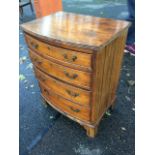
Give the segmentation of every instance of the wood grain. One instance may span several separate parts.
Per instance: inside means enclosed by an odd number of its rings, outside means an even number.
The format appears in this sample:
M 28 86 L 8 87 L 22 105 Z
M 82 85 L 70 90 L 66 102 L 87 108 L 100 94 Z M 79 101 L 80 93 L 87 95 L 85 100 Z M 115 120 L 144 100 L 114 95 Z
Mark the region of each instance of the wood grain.
M 47 73 L 48 74 L 53 76 L 61 80 L 74 85 L 77 86 L 90 90 L 91 80 L 91 74 L 86 72 L 78 71 L 80 70 L 75 70 L 59 65 L 47 60 L 30 50 L 30 57 L 34 65 L 38 67 L 41 70 Z
M 35 51 L 44 56 L 49 56 L 57 60 L 57 61 L 61 61 L 61 63 L 66 62 L 64 63 L 68 63 L 69 66 L 73 64 L 83 67 L 88 68 L 86 69 L 91 70 L 92 65 L 91 63 L 92 55 L 90 54 L 88 54 L 67 49 L 62 48 L 54 46 L 51 46 L 51 45 L 44 42 L 40 41 L 37 39 L 28 35 L 25 35 L 25 38 L 28 45 L 31 50 Z
M 125 43 L 129 26 L 131 26 L 129 22 L 110 19 L 95 17 L 63 12 L 59 12 L 40 19 L 35 20 L 22 25 L 25 35 L 26 41 L 28 45 L 30 57 L 34 66 L 35 74 L 40 86 L 42 95 L 43 97 L 51 106 L 64 115 L 77 122 L 85 128 L 88 136 L 92 138 L 96 136 L 99 123 L 108 108 L 114 107 L 115 103 L 116 93 L 120 75 L 121 65 L 123 57 Z
M 74 117 L 74 118 L 78 118 L 79 120 L 83 120 L 88 122 L 90 119 L 90 109 L 88 108 L 82 107 L 84 106 L 79 106 L 78 104 L 71 102 L 70 101 L 63 98 L 51 91 L 51 89 L 44 85 L 40 83 L 39 83 L 41 90 L 42 93 L 45 98 L 50 101 L 50 105 L 54 105 L 55 106 L 62 111 L 68 115 L 70 115 Z
M 36 68 L 34 68 L 36 77 L 39 81 L 45 85 L 47 85 L 51 90 L 52 91 L 59 95 L 60 96 L 61 96 L 71 101 L 83 106 L 88 106 L 89 108 L 90 104 L 90 101 L 91 91 L 84 90 L 70 85 L 64 83 L 49 76 L 43 72 Z
M 82 51 L 89 52 L 93 52 L 92 50 L 98 51 L 99 49 L 107 44 L 118 36 L 123 30 L 128 28 L 130 26 L 129 22 L 104 18 L 95 17 L 77 14 L 64 12 L 58 12 L 48 16 L 35 20 L 25 23 L 21 25 L 24 31 L 32 35 L 43 39 L 56 46 L 56 45 L 64 47 L 71 49 L 78 49 Z
M 119 80 L 121 65 L 123 55 L 124 51 L 125 42 L 127 34 L 127 31 L 124 31 L 120 36 L 96 54 L 94 66 L 93 86 L 92 91 L 93 91 L 92 102 L 92 121 L 99 122 L 99 121 L 109 107 L 112 105 L 115 98 L 116 91 Z
M 84 127 L 86 130 L 87 135 L 92 138 L 94 138 L 96 136 L 98 128 L 97 126 L 93 127 L 84 126 Z

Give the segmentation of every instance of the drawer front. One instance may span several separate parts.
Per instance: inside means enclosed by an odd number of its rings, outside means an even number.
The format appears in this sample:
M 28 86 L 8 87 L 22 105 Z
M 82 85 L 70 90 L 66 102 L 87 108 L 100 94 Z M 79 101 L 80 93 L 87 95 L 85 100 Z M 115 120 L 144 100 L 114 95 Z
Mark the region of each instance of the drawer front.
M 41 54 L 44 55 L 50 56 L 50 50 L 48 50 L 49 46 L 47 44 L 46 46 L 41 42 L 37 40 L 32 37 L 29 36 L 25 34 L 25 37 L 27 44 L 30 49 L 32 49 Z
M 45 85 L 46 85 L 50 88 L 52 92 L 54 92 L 59 95 L 72 101 L 84 106 L 89 106 L 90 100 L 91 91 L 87 91 L 70 85 L 64 83 L 49 76 L 36 68 L 34 68 L 35 70 L 35 74 L 38 80 Z
M 30 57 L 34 65 L 36 66 L 48 74 L 49 74 L 59 79 L 72 84 L 75 85 L 85 88 L 89 89 L 90 88 L 91 80 L 91 73 L 75 70 L 70 68 L 59 65 L 48 60 L 35 53 L 31 51 L 30 52 Z
M 91 67 L 91 62 L 92 54 L 88 54 L 74 51 L 57 47 L 49 45 L 45 43 L 31 37 L 27 35 L 25 35 L 26 40 L 28 45 L 31 49 L 35 49 L 38 52 L 42 54 L 44 54 L 52 57 L 60 61 L 62 61 L 66 63 L 69 63 L 78 65 L 83 66 L 90 69 Z
M 74 64 L 81 66 L 83 66 L 87 68 L 91 69 L 91 59 L 92 55 L 91 54 L 87 54 L 79 52 L 69 50 L 61 48 L 58 48 L 53 46 L 50 53 L 50 56 L 58 60 L 65 61 L 63 62 Z
M 81 120 L 88 121 L 90 120 L 90 109 L 76 104 L 76 103 L 71 102 L 68 100 L 64 99 L 64 98 L 59 96 L 54 93 L 46 86 L 40 83 L 39 83 L 42 95 L 50 102 L 51 106 L 54 105 L 54 107 L 55 107 L 64 113 L 71 116 Z

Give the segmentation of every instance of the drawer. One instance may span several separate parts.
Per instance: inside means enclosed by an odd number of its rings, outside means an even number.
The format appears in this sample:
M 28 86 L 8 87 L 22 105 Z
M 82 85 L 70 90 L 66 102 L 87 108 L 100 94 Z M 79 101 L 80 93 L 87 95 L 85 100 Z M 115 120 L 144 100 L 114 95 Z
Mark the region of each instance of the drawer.
M 67 99 L 77 103 L 84 106 L 89 106 L 90 102 L 90 99 L 91 91 L 87 91 L 70 85 L 68 84 L 66 84 L 49 76 L 38 69 L 37 68 L 33 68 L 35 69 L 35 74 L 38 80 L 45 85 L 47 85 L 51 90 L 52 91 L 61 96 L 62 96 Z
M 50 56 L 59 61 L 63 61 L 62 62 L 74 64 L 85 67 L 89 69 L 91 69 L 91 62 L 92 54 L 85 54 L 87 53 L 78 52 L 71 50 L 57 47 L 53 46 L 50 45 L 33 38 L 27 35 L 25 35 L 26 40 L 29 47 L 37 52 L 41 53 L 41 54 Z
M 51 91 L 48 87 L 40 83 L 39 83 L 42 95 L 44 96 L 46 100 L 50 102 L 50 103 L 52 107 L 52 105 L 62 112 L 68 115 L 81 120 L 85 121 L 89 121 L 90 119 L 90 109 L 85 107 L 83 107 L 77 104 L 65 99 L 62 97 L 58 95 L 57 95 Z
M 62 66 L 52 62 L 31 51 L 29 52 L 30 56 L 30 57 L 34 65 L 38 67 L 40 69 L 48 74 L 53 76 L 61 80 L 83 88 L 90 89 L 91 81 L 91 73 L 77 70 Z
M 50 55 L 50 51 L 47 49 L 49 48 L 47 44 L 45 47 L 44 43 L 41 42 L 37 40 L 32 37 L 30 37 L 30 36 L 25 34 L 25 39 L 29 48 L 36 51 L 37 52 L 43 55 L 51 56 Z

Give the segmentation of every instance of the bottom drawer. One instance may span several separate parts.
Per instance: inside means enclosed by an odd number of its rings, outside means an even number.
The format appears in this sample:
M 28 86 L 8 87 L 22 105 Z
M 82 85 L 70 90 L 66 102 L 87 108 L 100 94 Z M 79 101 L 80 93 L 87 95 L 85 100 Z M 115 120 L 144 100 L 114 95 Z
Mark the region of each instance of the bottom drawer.
M 87 121 L 91 120 L 90 119 L 90 109 L 85 107 L 83 107 L 63 98 L 58 95 L 57 95 L 54 93 L 46 86 L 40 83 L 39 83 L 42 95 L 51 103 L 51 107 L 53 105 L 58 109 L 64 113 L 80 120 Z

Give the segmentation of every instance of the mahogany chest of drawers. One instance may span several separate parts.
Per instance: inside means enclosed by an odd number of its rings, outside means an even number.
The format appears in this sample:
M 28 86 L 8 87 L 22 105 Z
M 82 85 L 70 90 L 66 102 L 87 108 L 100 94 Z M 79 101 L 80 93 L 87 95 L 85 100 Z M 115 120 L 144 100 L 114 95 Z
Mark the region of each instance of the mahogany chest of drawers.
M 42 95 L 45 101 L 58 111 L 73 120 L 81 124 L 86 130 L 88 136 L 93 137 L 97 134 L 97 128 L 102 117 L 107 110 L 109 108 L 114 106 L 115 95 L 119 79 L 121 65 L 125 43 L 128 30 L 130 23 L 123 21 L 95 17 L 76 14 L 63 12 L 58 12 L 48 16 L 26 23 L 21 26 L 24 32 L 26 41 L 29 49 L 29 54 L 34 67 L 35 75 L 38 80 Z

